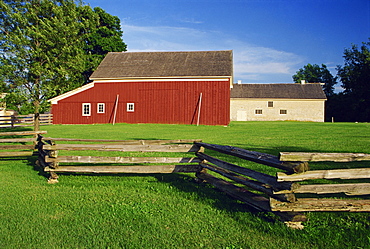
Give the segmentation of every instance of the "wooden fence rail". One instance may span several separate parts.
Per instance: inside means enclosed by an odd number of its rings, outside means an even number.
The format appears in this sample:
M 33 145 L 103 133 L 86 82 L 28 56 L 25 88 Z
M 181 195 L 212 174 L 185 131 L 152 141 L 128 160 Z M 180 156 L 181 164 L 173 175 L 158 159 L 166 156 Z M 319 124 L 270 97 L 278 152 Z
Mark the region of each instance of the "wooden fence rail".
M 0 132 L 0 139 L 0 158 L 11 157 L 18 157 L 31 156 L 34 152 L 36 140 L 36 135 L 41 134 L 46 134 L 46 131 L 22 131 L 20 132 Z M 32 137 L 25 137 L 23 136 L 34 136 Z
M 271 206 L 272 210 L 279 211 L 295 210 L 296 211 L 338 211 L 361 212 L 370 212 L 370 199 L 366 196 L 370 194 L 370 168 L 350 168 L 348 169 L 316 170 L 306 172 L 299 174 L 293 174 L 277 173 L 277 180 L 280 182 L 287 181 L 291 182 L 296 181 L 302 182 L 302 181 L 318 179 L 328 179 L 330 181 L 336 179 L 341 179 L 341 183 L 317 184 L 310 184 L 300 185 L 295 189 L 288 192 L 295 194 L 303 194 L 302 198 L 297 198 L 296 202 L 282 202 L 278 200 L 271 199 Z M 280 158 L 284 158 L 284 160 L 296 160 L 299 158 L 311 161 L 327 161 L 342 162 L 363 161 L 370 160 L 369 154 L 357 153 L 308 153 L 298 152 L 292 153 L 282 152 Z M 339 199 L 331 198 L 304 198 L 304 194 L 315 194 L 319 197 L 324 194 L 343 194 L 356 197 L 351 199 L 343 198 Z M 346 182 L 354 179 L 359 179 L 367 182 L 353 183 Z M 286 191 L 274 192 L 277 193 L 288 193 Z
M 273 212 L 291 221 L 286 223 L 299 228 L 303 226 L 299 223 L 305 220 L 305 216 L 297 212 L 314 211 L 337 211 L 370 212 L 370 200 L 365 197 L 360 199 L 310 198 L 304 198 L 305 194 L 315 194 L 319 197 L 323 194 L 334 194 L 343 193 L 349 196 L 364 196 L 370 194 L 370 183 L 358 183 L 300 184 L 296 181 L 316 179 L 363 179 L 368 182 L 370 178 L 370 168 L 337 169 L 329 170 L 309 170 L 308 161 L 331 161 L 346 162 L 370 160 L 369 154 L 359 153 L 295 153 L 285 152 L 279 157 L 229 146 L 215 145 L 200 142 L 196 145 L 215 151 L 280 169 L 284 168 L 285 172 L 278 172 L 276 176 L 268 175 L 218 159 L 200 152 L 196 153 L 199 158 L 204 160 L 200 165 L 204 168 L 212 171 L 231 181 L 218 178 L 203 171 L 197 173 L 197 177 L 209 183 L 236 198 L 259 210 Z
M 316 161 L 314 162 L 323 161 L 345 162 L 346 162 L 370 160 L 370 154 L 358 153 L 318 153 L 296 152 L 280 152 L 280 160 L 285 161 Z
M 26 127 L 33 126 L 34 124 L 35 116 L 34 114 L 31 114 L 27 115 L 18 115 L 4 116 L 0 116 L 0 128 L 5 128 L 12 127 L 10 128 L 19 127 Z M 51 114 L 40 114 L 40 125 L 51 125 L 53 120 L 53 115 Z
M 90 140 L 84 139 L 83 142 L 107 142 L 104 144 L 55 144 L 55 141 L 71 141 L 74 139 L 64 139 L 60 138 L 56 139 L 39 136 L 38 140 L 39 160 L 39 164 L 43 167 L 44 171 L 50 174 L 49 182 L 53 183 L 57 182 L 58 177 L 57 173 L 153 173 L 199 172 L 202 168 L 198 163 L 202 160 L 194 156 L 194 152 L 199 152 L 200 147 L 193 143 L 198 142 L 202 140 L 104 140 Z M 144 153 L 137 157 L 127 157 L 79 156 L 59 156 L 59 151 L 83 151 L 81 150 L 94 151 L 109 151 L 132 152 L 139 152 Z M 159 157 L 145 156 L 146 152 L 174 152 L 183 154 L 183 157 Z M 81 139 L 76 141 L 82 141 Z

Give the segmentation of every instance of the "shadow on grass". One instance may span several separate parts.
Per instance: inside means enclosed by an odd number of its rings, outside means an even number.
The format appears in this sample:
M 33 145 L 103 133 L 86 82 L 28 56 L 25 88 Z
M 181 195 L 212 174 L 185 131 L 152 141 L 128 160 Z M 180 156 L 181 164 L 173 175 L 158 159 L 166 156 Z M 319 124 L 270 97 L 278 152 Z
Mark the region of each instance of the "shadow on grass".
M 235 199 L 228 195 L 224 192 L 216 188 L 210 184 L 205 182 L 200 183 L 195 180 L 195 176 L 190 175 L 178 174 L 155 174 L 151 176 L 154 176 L 159 182 L 163 182 L 172 186 L 183 192 L 189 193 L 196 194 L 200 201 L 209 203 L 218 209 L 228 211 L 231 215 L 234 213 L 247 212 L 255 216 L 263 219 L 267 221 L 272 222 L 277 221 L 271 217 L 271 215 L 266 212 L 262 212 L 242 202 Z

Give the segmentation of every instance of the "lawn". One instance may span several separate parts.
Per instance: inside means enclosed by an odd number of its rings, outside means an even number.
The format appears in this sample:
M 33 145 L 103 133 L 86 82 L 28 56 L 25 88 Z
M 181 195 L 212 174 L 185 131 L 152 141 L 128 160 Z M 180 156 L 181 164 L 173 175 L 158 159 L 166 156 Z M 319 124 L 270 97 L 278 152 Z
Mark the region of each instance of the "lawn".
M 236 201 L 206 184 L 199 184 L 194 181 L 194 174 L 106 175 L 61 175 L 59 184 L 48 185 L 46 178 L 34 168 L 35 158 L 23 158 L 19 160 L 0 160 L 0 248 L 256 248 L 370 248 L 370 213 L 309 212 L 305 230 L 293 230 L 288 228 L 273 215 L 251 212 L 245 204 Z M 201 139 L 207 143 L 236 146 L 247 149 L 277 155 L 281 151 L 356 152 L 370 153 L 370 123 L 317 123 L 295 122 L 233 122 L 228 126 L 201 126 L 144 124 L 88 125 L 57 125 L 41 127 L 48 132 L 47 136 L 69 138 L 132 139 Z M 311 168 L 348 167 L 346 163 L 311 163 Z M 369 167 L 369 162 L 350 163 L 357 167 Z M 261 167 L 251 163 L 249 167 Z

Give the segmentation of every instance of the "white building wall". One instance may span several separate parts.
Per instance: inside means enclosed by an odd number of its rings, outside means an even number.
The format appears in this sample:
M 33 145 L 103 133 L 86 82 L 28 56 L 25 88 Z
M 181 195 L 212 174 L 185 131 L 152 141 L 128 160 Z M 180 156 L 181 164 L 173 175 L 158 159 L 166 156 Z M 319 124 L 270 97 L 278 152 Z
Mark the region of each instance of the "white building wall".
M 324 122 L 325 100 L 307 100 L 271 99 L 254 99 L 232 98 L 230 104 L 230 117 L 231 121 L 301 121 Z M 268 107 L 268 101 L 273 103 L 273 107 Z M 285 110 L 287 114 L 281 114 L 281 110 Z

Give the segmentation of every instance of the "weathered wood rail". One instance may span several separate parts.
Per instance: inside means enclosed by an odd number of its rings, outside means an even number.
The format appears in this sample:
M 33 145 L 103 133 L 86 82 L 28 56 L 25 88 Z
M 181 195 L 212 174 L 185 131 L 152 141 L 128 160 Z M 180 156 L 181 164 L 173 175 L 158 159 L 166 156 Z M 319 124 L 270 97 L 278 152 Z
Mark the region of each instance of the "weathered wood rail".
M 198 178 L 207 182 L 234 197 L 261 211 L 275 212 L 286 220 L 291 220 L 287 224 L 302 228 L 300 223 L 305 220 L 305 216 L 298 212 L 315 211 L 337 211 L 370 212 L 370 201 L 365 196 L 370 194 L 370 168 L 337 169 L 329 170 L 309 170 L 308 161 L 328 161 L 345 162 L 369 160 L 368 154 L 358 153 L 291 153 L 285 152 L 279 157 L 263 153 L 245 150 L 235 147 L 210 144 L 198 142 L 197 145 L 220 153 L 237 157 L 280 169 L 284 168 L 285 172 L 278 172 L 276 176 L 265 174 L 218 159 L 201 152 L 195 154 L 204 161 L 199 164 L 204 168 L 221 175 L 223 179 L 216 177 L 204 171 L 196 172 Z M 313 179 L 364 179 L 365 183 L 309 184 L 301 184 L 296 182 Z M 348 196 L 364 197 L 359 199 L 311 198 L 304 198 L 306 194 L 319 196 L 323 194 L 337 194 L 342 192 Z
M 198 164 L 201 160 L 193 155 L 201 149 L 193 142 L 198 142 L 202 140 L 101 140 L 46 138 L 39 136 L 38 140 L 39 160 L 39 164 L 43 167 L 44 171 L 50 174 L 49 183 L 57 182 L 58 177 L 57 173 L 139 173 L 155 173 L 198 172 L 203 168 Z M 60 155 L 59 151 L 83 151 L 81 150 L 96 151 L 142 152 L 142 155 L 136 157 L 128 156 L 117 157 L 97 156 L 78 156 Z M 183 157 L 144 156 L 149 152 L 182 153 Z M 55 141 L 102 142 L 107 142 L 104 144 L 55 144 Z
M 289 211 L 285 212 L 276 212 L 271 209 L 269 198 L 276 199 L 283 202 L 295 202 L 295 195 L 290 192 L 295 189 L 297 184 L 289 182 L 279 182 L 276 177 L 227 162 L 201 152 L 195 154 L 204 161 L 199 164 L 204 168 L 219 174 L 224 178 L 219 178 L 203 170 L 195 174 L 200 180 L 204 181 L 225 192 L 231 196 L 245 203 L 259 211 L 266 212 L 273 212 L 280 217 L 288 225 L 295 228 L 302 228 L 302 222 L 307 220 L 304 214 Z M 201 142 L 194 143 L 201 147 L 224 154 L 233 156 L 265 165 L 280 169 L 284 169 L 288 172 L 302 172 L 308 169 L 308 164 L 303 162 L 293 162 L 287 163 L 280 161 L 278 157 L 263 153 L 245 150 L 237 147 L 209 144 Z M 289 193 L 275 193 L 275 191 L 282 191 L 287 189 Z M 226 178 L 232 181 L 225 180 Z
M 26 115 L 16 115 L 4 116 L 0 116 L 0 127 L 3 128 L 10 127 L 8 128 L 21 127 L 27 127 L 32 126 L 34 125 L 35 115 L 33 114 L 30 114 Z M 40 114 L 39 119 L 40 117 L 40 125 L 51 125 L 53 120 L 53 115 L 51 114 Z
M 333 180 L 340 179 L 342 183 L 314 184 L 299 184 L 294 190 L 275 192 L 275 194 L 284 193 L 291 193 L 297 195 L 301 194 L 303 198 L 299 198 L 294 202 L 281 202 L 277 200 L 271 200 L 271 206 L 272 210 L 285 211 L 289 210 L 302 211 L 338 211 L 361 212 L 370 212 L 370 200 L 367 195 L 370 195 L 370 168 L 350 168 L 348 169 L 314 170 L 305 172 L 298 174 L 293 174 L 277 173 L 277 180 L 280 182 L 300 182 L 310 180 L 322 179 Z M 300 159 L 319 162 L 324 161 L 344 162 L 363 161 L 370 160 L 370 155 L 362 153 L 325 153 L 281 152 L 280 157 L 287 161 Z M 344 194 L 350 197 L 354 196 L 358 199 L 350 198 L 352 199 L 316 198 L 304 198 L 304 194 L 315 194 L 319 196 L 325 194 Z M 359 180 L 366 181 L 359 183 L 348 183 L 347 180 Z
M 317 161 L 315 162 L 322 161 L 344 162 L 361 161 L 370 160 L 370 154 L 360 153 L 318 153 L 296 152 L 280 152 L 280 160 L 285 161 Z
M 36 140 L 36 135 L 41 134 L 46 134 L 46 131 L 20 131 L 18 132 L 0 132 L 0 146 L 0 158 L 11 157 L 18 157 L 31 156 L 34 152 Z

